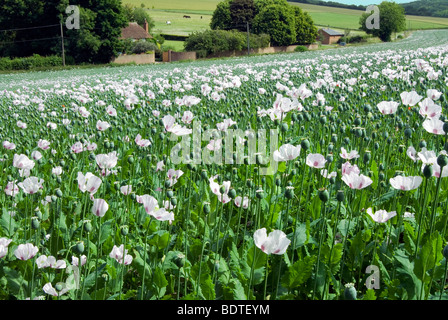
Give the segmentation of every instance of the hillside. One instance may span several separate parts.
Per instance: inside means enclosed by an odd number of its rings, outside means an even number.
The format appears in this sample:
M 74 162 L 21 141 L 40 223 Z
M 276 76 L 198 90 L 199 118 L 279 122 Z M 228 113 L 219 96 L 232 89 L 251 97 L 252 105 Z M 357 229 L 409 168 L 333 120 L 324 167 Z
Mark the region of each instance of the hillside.
M 415 1 L 401 5 L 405 8 L 405 13 L 411 15 L 427 16 L 438 17 L 448 17 L 448 0 L 418 0 L 420 1 Z

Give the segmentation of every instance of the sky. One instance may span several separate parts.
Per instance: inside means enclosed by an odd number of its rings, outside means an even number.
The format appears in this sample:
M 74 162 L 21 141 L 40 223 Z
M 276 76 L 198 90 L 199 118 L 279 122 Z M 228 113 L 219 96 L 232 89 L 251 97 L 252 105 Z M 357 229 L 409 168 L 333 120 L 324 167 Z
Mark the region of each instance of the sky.
M 366 6 L 371 5 L 375 5 L 379 4 L 384 0 L 333 0 L 333 1 L 345 4 L 353 5 L 364 5 Z M 400 3 L 406 3 L 414 1 L 412 0 L 396 0 L 393 2 Z M 328 0 L 323 0 L 326 1 Z

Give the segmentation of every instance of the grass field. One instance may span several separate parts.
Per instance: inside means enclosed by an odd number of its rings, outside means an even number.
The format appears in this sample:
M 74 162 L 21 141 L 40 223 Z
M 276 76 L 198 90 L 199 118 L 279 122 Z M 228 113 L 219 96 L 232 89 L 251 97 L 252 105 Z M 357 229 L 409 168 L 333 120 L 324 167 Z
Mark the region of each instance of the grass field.
M 196 31 L 202 31 L 208 29 L 214 9 L 221 0 L 195 0 L 191 1 L 175 0 L 166 1 L 146 0 L 124 0 L 123 3 L 129 3 L 138 7 L 143 3 L 148 10 L 155 23 L 154 33 L 158 33 L 178 35 L 188 35 Z M 305 11 L 309 13 L 318 27 L 327 26 L 331 27 L 337 30 L 352 29 L 352 34 L 362 34 L 363 32 L 354 30 L 359 29 L 359 18 L 364 11 L 339 8 L 328 7 L 291 2 L 292 5 L 296 5 L 300 7 Z M 448 28 L 448 19 L 444 18 L 413 16 L 407 16 L 407 30 L 424 29 L 433 29 Z M 190 19 L 183 18 L 184 15 L 190 15 Z M 171 21 L 171 24 L 167 25 L 166 21 Z

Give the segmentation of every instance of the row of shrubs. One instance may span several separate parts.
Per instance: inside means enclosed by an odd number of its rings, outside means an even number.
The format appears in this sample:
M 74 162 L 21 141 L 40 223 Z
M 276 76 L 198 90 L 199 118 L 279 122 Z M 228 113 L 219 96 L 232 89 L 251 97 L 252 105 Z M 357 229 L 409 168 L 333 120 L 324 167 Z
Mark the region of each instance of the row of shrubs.
M 247 33 L 235 30 L 225 31 L 227 30 L 209 30 L 201 32 L 196 32 L 190 35 L 184 43 L 185 51 L 196 51 L 198 58 L 204 58 L 209 55 L 224 51 L 243 50 L 247 49 Z M 266 34 L 262 34 L 258 35 L 254 34 L 249 34 L 249 42 L 250 48 L 255 49 L 268 47 L 270 42 L 270 36 Z
M 360 43 L 367 42 L 367 39 L 370 37 L 367 35 L 355 35 L 351 36 L 347 36 L 345 40 L 345 37 L 341 37 L 338 42 L 339 43 Z
M 0 71 L 26 70 L 30 70 L 49 67 L 60 66 L 62 65 L 62 57 L 58 56 L 48 56 L 44 57 L 37 54 L 34 54 L 33 56 L 21 58 L 14 58 L 12 59 L 9 57 L 0 58 Z

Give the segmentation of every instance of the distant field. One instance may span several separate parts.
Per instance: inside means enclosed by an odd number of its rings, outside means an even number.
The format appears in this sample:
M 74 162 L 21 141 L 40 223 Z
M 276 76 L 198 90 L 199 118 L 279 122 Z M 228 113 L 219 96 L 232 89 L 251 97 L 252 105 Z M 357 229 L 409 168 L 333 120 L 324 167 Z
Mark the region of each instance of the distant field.
M 190 0 L 192 1 L 178 0 L 163 1 L 157 0 L 124 0 L 123 3 L 129 3 L 138 7 L 143 3 L 148 10 L 155 23 L 154 33 L 160 33 L 178 35 L 188 35 L 196 31 L 208 30 L 213 12 L 220 0 Z M 297 5 L 310 14 L 317 26 L 329 26 L 339 30 L 348 29 L 359 29 L 359 18 L 364 11 L 304 4 L 291 2 L 292 5 Z M 420 29 L 431 29 L 448 28 L 448 18 L 425 17 L 415 16 L 407 16 L 407 29 L 411 30 Z M 190 19 L 183 18 L 184 15 L 190 15 Z M 363 33 L 360 31 L 352 31 L 352 33 Z M 166 24 L 166 21 L 171 21 L 170 25 Z
M 328 26 L 351 29 L 359 29 L 359 19 L 363 12 L 364 11 L 350 9 L 327 7 L 308 4 L 296 3 L 292 3 L 290 4 L 298 6 L 309 13 L 313 19 L 315 24 L 321 26 Z M 424 17 L 406 15 L 407 25 L 407 29 L 413 30 L 414 29 L 431 29 L 448 28 L 448 18 Z

